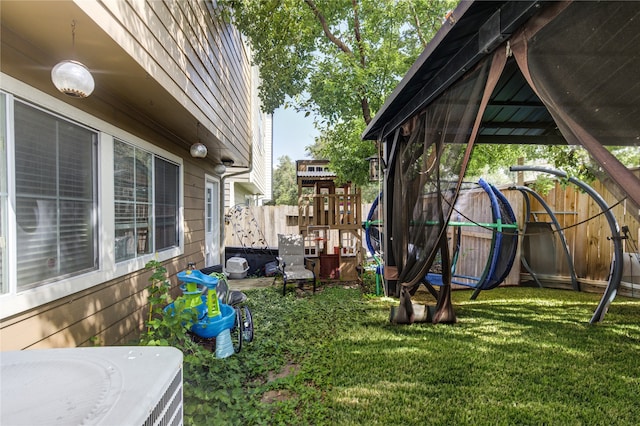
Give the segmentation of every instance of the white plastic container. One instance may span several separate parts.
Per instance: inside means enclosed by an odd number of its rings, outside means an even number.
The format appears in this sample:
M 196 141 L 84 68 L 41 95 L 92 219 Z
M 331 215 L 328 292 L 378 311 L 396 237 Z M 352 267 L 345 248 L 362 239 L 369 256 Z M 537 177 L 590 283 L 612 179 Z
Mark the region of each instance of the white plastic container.
M 241 257 L 232 257 L 227 260 L 226 269 L 227 276 L 231 279 L 241 279 L 245 278 L 249 270 L 249 266 L 246 259 Z

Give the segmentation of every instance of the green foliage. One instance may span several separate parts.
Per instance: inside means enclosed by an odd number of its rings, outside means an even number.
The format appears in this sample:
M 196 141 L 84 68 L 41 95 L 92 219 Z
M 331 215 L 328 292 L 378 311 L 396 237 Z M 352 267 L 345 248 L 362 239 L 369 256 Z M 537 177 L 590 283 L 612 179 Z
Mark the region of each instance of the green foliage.
M 282 0 L 276 1 L 222 0 L 217 3 L 225 10 L 233 23 L 249 40 L 264 83 L 260 88 L 260 96 L 266 111 L 271 112 L 285 103 L 286 98 L 298 99 L 298 106 L 307 111 L 312 111 L 330 121 L 356 116 L 364 117 L 363 103 L 372 111 L 376 111 L 439 27 L 442 19 L 455 2 L 438 0 L 416 0 L 399 2 L 387 0 L 361 0 L 350 2 L 335 0 Z
M 314 157 L 330 160 L 330 169 L 336 173 L 338 182 L 351 182 L 358 186 L 363 186 L 369 183 L 369 163 L 367 159 L 376 153 L 374 142 L 361 140 L 361 135 L 365 127 L 364 121 L 360 118 L 355 118 L 350 120 L 336 123 L 332 126 L 327 126 L 321 129 L 321 134 L 309 150 Z
M 549 175 L 541 174 L 536 179 L 531 186 L 534 191 L 542 195 L 547 195 L 550 191 L 554 189 L 556 180 Z
M 475 144 L 466 173 L 466 177 L 470 180 L 476 180 L 481 177 L 486 177 L 488 173 L 497 169 L 502 169 L 507 170 L 510 166 L 518 164 L 518 158 L 532 159 L 536 159 L 540 157 L 539 152 L 543 147 L 531 145 L 512 145 L 490 144 Z M 527 165 L 527 160 L 524 161 Z
M 246 291 L 256 327 L 256 339 L 237 354 L 221 360 L 202 346 L 184 356 L 185 425 L 219 424 L 278 425 L 311 424 L 422 424 L 427 417 L 430 424 L 639 424 L 640 407 L 634 404 L 640 384 L 640 365 L 636 361 L 640 343 L 640 300 L 619 297 L 613 302 L 603 324 L 587 325 L 601 295 L 557 290 L 525 288 L 503 288 L 482 292 L 478 300 L 470 300 L 471 291 L 454 291 L 452 296 L 459 323 L 452 325 L 419 324 L 396 326 L 388 322 L 390 306 L 398 304 L 397 300 L 366 295 L 357 289 L 327 287 L 313 296 L 297 297 L 292 292 L 283 297 L 277 287 Z M 415 303 L 435 303 L 425 291 L 418 292 L 414 298 Z
M 508 171 L 509 167 L 517 164 L 520 158 L 524 160 L 524 164 L 540 166 L 562 170 L 569 175 L 587 183 L 594 182 L 600 173 L 598 166 L 582 147 L 565 145 L 518 145 L 476 144 L 474 148 L 466 173 L 467 180 L 476 180 L 481 177 L 489 178 L 495 183 L 506 183 L 514 180 L 513 174 Z M 628 167 L 640 167 L 640 150 L 636 147 L 607 147 L 618 160 Z M 544 193 L 548 192 L 553 185 L 551 177 L 544 175 L 538 175 L 534 185 L 539 192 Z
M 368 182 L 361 186 L 360 185 L 361 193 L 361 198 L 363 203 L 372 203 L 375 199 L 381 192 L 381 182 Z M 368 214 L 368 211 L 363 211 L 364 215 Z
M 565 171 L 569 176 L 574 177 L 587 183 L 590 183 L 603 175 L 600 169 L 596 162 L 590 156 L 586 150 L 578 146 L 566 146 L 547 146 L 546 157 L 555 168 Z M 635 168 L 640 166 L 640 149 L 637 147 L 623 147 L 609 146 L 605 148 L 610 151 L 622 164 L 629 168 Z
M 570 176 L 575 177 L 585 182 L 589 183 L 597 179 L 593 171 L 597 168 L 591 159 L 587 151 L 580 147 L 572 146 L 546 146 L 547 151 L 546 156 L 554 167 L 566 172 Z
M 182 296 L 173 301 L 169 292 L 171 285 L 167 277 L 167 270 L 159 261 L 153 260 L 146 263 L 146 269 L 154 271 L 149 278 L 150 284 L 147 288 L 149 310 L 146 325 L 146 330 L 141 336 L 140 341 L 142 345 L 157 346 L 175 346 L 190 350 L 194 346 L 187 332 L 196 319 L 196 312 L 192 309 L 186 309 L 185 300 Z M 173 302 L 173 309 L 166 311 L 164 307 Z
M 453 8 L 457 2 L 450 0 L 358 0 L 350 2 L 341 0 L 270 0 L 264 1 L 242 0 L 219 0 L 218 4 L 230 21 L 248 38 L 263 81 L 259 91 L 264 110 L 270 112 L 292 100 L 293 108 L 316 115 L 322 135 L 313 158 L 330 160 L 340 179 L 362 185 L 366 174 L 365 159 L 375 151 L 372 143 L 360 141 L 360 135 L 373 116 L 439 28 L 447 11 Z
M 148 270 L 152 270 L 152 274 L 148 280 L 151 284 L 147 287 L 148 297 L 148 302 L 149 308 L 147 322 L 147 334 L 150 333 L 153 327 L 152 322 L 153 321 L 163 316 L 162 308 L 172 301 L 169 293 L 170 287 L 170 283 L 166 277 L 167 272 L 163 265 L 156 260 L 153 260 L 148 262 L 144 267 Z
M 376 276 L 375 269 L 367 268 L 362 274 L 362 290 L 364 294 L 371 295 L 376 295 Z
M 636 145 L 637 146 L 611 147 L 606 147 L 611 151 L 614 156 L 629 168 L 635 168 L 640 167 L 640 147 Z
M 278 164 L 273 173 L 273 200 L 275 205 L 298 205 L 298 193 L 295 163 L 286 155 L 278 158 Z

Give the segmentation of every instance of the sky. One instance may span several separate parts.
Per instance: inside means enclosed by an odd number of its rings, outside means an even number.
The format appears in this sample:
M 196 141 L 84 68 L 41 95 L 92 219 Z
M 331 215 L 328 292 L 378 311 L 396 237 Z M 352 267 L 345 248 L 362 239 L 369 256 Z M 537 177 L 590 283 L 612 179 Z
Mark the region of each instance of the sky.
M 314 138 L 320 133 L 314 128 L 312 116 L 305 117 L 303 113 L 297 113 L 294 109 L 290 108 L 285 109 L 279 108 L 274 112 L 273 119 L 273 167 L 275 168 L 278 164 L 278 158 L 287 154 L 293 161 L 310 158 L 305 151 L 305 146 L 313 144 Z

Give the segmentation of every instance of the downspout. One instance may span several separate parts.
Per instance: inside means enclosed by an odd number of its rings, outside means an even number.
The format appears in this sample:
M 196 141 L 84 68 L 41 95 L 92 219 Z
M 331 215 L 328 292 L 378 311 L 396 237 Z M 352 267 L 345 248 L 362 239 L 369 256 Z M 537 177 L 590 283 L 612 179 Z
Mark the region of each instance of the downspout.
M 221 243 L 220 253 L 223 270 L 225 269 L 225 258 L 226 256 L 225 247 L 225 185 L 226 179 L 235 177 L 246 174 L 250 174 L 253 170 L 253 143 L 249 155 L 249 165 L 245 170 L 237 172 L 221 175 L 220 194 L 220 245 Z

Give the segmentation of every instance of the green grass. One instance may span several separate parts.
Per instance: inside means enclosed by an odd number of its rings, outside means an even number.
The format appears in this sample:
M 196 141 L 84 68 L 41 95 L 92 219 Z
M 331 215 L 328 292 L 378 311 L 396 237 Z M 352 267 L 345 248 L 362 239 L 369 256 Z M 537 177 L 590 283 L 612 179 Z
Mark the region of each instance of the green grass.
M 353 425 L 471 424 L 640 425 L 640 300 L 619 297 L 614 301 L 602 325 L 587 324 L 601 296 L 558 290 L 523 288 L 506 288 L 483 292 L 477 301 L 469 301 L 470 291 L 453 292 L 457 325 L 390 325 L 389 309 L 397 300 L 364 296 L 359 290 L 334 287 L 300 299 L 292 292 L 283 298 L 276 288 L 247 291 L 256 329 L 255 341 L 228 359 L 189 355 L 185 357 L 185 424 L 330 424 Z M 293 374 L 272 378 L 286 366 L 292 366 Z

